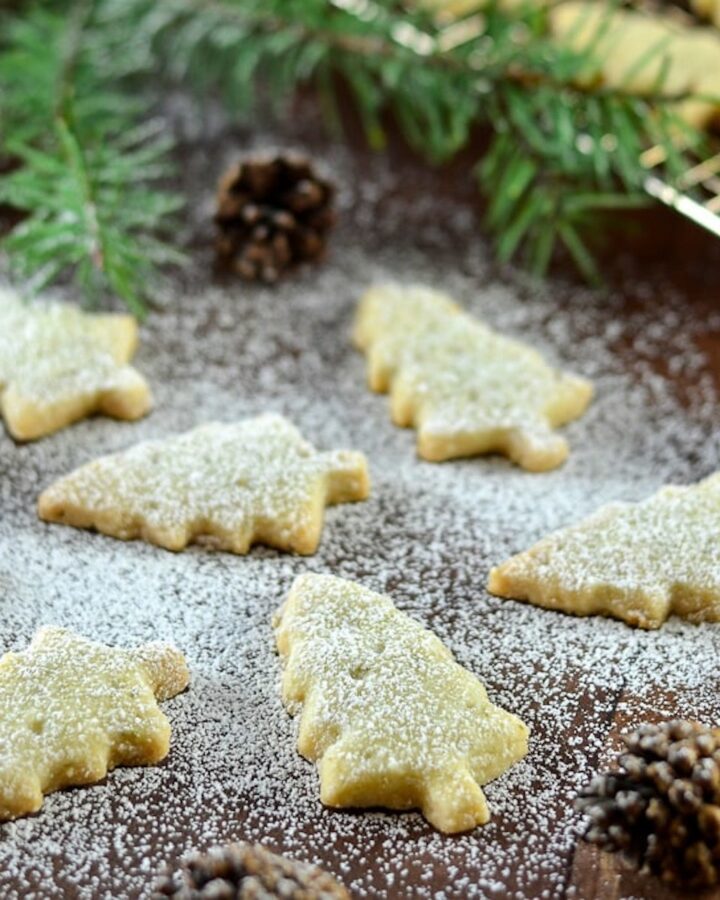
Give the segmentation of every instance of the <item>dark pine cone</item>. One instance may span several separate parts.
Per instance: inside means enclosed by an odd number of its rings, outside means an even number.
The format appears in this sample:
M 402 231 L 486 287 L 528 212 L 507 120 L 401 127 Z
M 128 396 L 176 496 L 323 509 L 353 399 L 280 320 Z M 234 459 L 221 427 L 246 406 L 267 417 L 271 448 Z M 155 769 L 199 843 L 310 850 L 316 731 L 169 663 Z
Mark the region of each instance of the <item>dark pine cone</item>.
M 598 775 L 580 794 L 576 805 L 590 817 L 585 839 L 606 850 L 617 852 L 633 867 L 686 888 L 700 888 L 715 885 L 720 881 L 720 730 L 681 720 L 655 725 L 645 725 L 623 738 L 627 751 L 618 756 L 618 771 Z
M 297 862 L 272 853 L 261 846 L 241 843 L 214 848 L 206 854 L 193 854 L 184 863 L 181 871 L 163 875 L 154 888 L 153 900 L 164 900 L 169 897 L 179 900 L 276 900 L 350 900 L 350 894 L 333 877 L 319 867 L 310 864 Z
M 245 279 L 274 282 L 284 270 L 294 264 L 319 258 L 324 250 L 328 231 L 334 223 L 333 201 L 334 189 L 330 183 L 318 177 L 309 162 L 297 156 L 279 156 L 241 161 L 226 172 L 219 184 L 215 220 L 219 230 L 216 245 L 219 262 Z

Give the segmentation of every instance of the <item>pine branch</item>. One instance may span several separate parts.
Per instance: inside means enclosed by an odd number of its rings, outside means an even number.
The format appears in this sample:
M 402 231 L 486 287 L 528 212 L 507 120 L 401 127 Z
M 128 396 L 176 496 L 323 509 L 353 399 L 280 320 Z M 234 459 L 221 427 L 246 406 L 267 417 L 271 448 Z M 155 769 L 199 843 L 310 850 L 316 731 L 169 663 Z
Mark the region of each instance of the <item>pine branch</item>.
M 688 155 L 674 145 L 677 134 L 685 131 L 685 147 L 699 146 L 700 136 L 677 119 L 673 108 L 694 96 L 686 91 L 671 93 L 664 90 L 662 69 L 655 90 L 640 99 L 624 85 L 598 88 L 588 74 L 593 64 L 593 44 L 583 53 L 570 50 L 549 37 L 546 12 L 530 9 L 509 14 L 493 4 L 484 9 L 477 33 L 453 45 L 429 13 L 381 0 L 200 0 L 166 0 L 160 17 L 151 0 L 133 0 L 139 29 L 169 73 L 223 93 L 230 107 L 243 109 L 257 95 L 258 85 L 270 86 L 277 101 L 287 100 L 300 83 L 313 83 L 324 98 L 324 106 L 333 109 L 332 87 L 338 74 L 352 89 L 371 146 L 383 146 L 383 113 L 390 112 L 410 144 L 432 161 L 446 160 L 468 143 L 475 127 L 490 127 L 496 134 L 478 172 L 479 185 L 489 201 L 488 221 L 500 260 L 505 261 L 519 254 L 537 275 L 547 270 L 556 243 L 563 244 L 587 279 L 599 279 L 582 234 L 597 212 L 640 207 L 650 202 L 642 189 L 645 173 L 639 157 L 648 146 L 659 143 L 667 148 L 668 163 L 675 172 L 688 165 Z M 660 44 L 639 58 L 626 77 L 627 83 L 663 52 Z
M 385 114 L 390 113 L 409 143 L 432 162 L 447 159 L 467 145 L 478 126 L 494 133 L 490 147 L 477 169 L 478 183 L 488 199 L 488 222 L 501 261 L 520 255 L 535 273 L 545 272 L 557 244 L 563 244 L 588 279 L 598 276 L 584 238 L 585 227 L 600 210 L 625 209 L 645 202 L 640 153 L 653 143 L 667 147 L 668 167 L 678 172 L 688 159 L 674 139 L 684 128 L 684 146 L 693 147 L 700 137 L 677 120 L 673 106 L 690 95 L 667 96 L 659 74 L 656 89 L 640 99 L 623 86 L 597 89 L 587 75 L 593 64 L 593 46 L 580 54 L 550 38 L 546 10 L 507 11 L 491 4 L 479 15 L 445 28 L 428 11 L 393 0 L 163 0 L 67 0 L 56 13 L 38 5 L 0 30 L 0 114 L 5 122 L 3 150 L 23 163 L 19 170 L 0 178 L 0 198 L 30 213 L 6 241 L 17 271 L 45 282 L 69 268 L 88 289 L 101 279 L 139 310 L 140 286 L 154 266 L 177 256 L 159 237 L 178 200 L 151 186 L 167 172 L 168 144 L 134 127 L 150 114 L 136 87 L 149 72 L 222 97 L 232 114 L 244 114 L 261 95 L 282 108 L 302 84 L 314 84 L 326 110 L 337 106 L 334 90 L 338 79 L 350 87 L 372 146 L 383 146 Z M 653 60 L 657 49 L 636 61 L 638 70 Z
M 82 0 L 54 13 L 37 6 L 3 24 L 5 49 L 0 52 L 0 114 L 4 123 L 0 152 L 16 163 L 8 174 L 0 176 L 0 201 L 24 212 L 22 220 L 2 242 L 14 276 L 28 280 L 35 291 L 69 272 L 88 299 L 109 287 L 139 316 L 145 312 L 143 297 L 156 265 L 182 262 L 182 255 L 163 239 L 181 199 L 154 186 L 155 182 L 170 175 L 170 141 L 159 135 L 157 126 L 139 128 L 135 122 L 148 114 L 148 106 L 122 90 L 121 82 L 134 72 L 124 52 L 121 71 L 108 64 L 128 28 L 113 34 L 97 26 L 98 0 Z

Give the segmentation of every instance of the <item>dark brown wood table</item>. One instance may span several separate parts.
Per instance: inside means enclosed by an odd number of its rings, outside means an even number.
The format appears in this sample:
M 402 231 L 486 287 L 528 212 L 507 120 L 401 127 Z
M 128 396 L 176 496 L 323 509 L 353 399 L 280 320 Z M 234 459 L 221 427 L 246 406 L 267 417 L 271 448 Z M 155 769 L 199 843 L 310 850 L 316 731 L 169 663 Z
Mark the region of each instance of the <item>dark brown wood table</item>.
M 131 644 L 156 637 L 175 640 L 187 654 L 194 677 L 189 691 L 165 706 L 173 726 L 172 754 L 159 768 L 115 771 L 102 785 L 54 794 L 39 815 L 0 827 L 0 893 L 1 897 L 144 897 L 161 862 L 228 840 L 260 840 L 281 851 L 325 864 L 360 897 L 663 898 L 686 896 L 622 869 L 578 839 L 583 825 L 571 806 L 578 788 L 613 756 L 622 730 L 672 715 L 720 721 L 720 626 L 692 626 L 675 620 L 648 634 L 605 619 L 582 620 L 492 598 L 484 590 L 489 567 L 554 527 L 575 520 L 609 499 L 639 499 L 666 481 L 692 482 L 719 468 L 720 314 L 720 243 L 663 209 L 634 216 L 631 229 L 608 238 L 602 257 L 609 287 L 597 293 L 578 284 L 564 263 L 540 286 L 491 262 L 466 156 L 443 169 L 430 170 L 394 141 L 383 156 L 369 155 L 352 129 L 349 146 L 328 139 L 305 107 L 286 125 L 231 129 L 210 110 L 200 119 L 180 102 L 171 117 L 183 141 L 181 181 L 191 200 L 180 240 L 192 246 L 193 266 L 158 290 L 136 362 L 153 384 L 157 407 L 149 418 L 132 426 L 96 418 L 26 447 L 0 436 L 0 649 L 22 647 L 39 624 L 57 622 L 107 642 Z M 322 810 L 314 769 L 294 751 L 295 726 L 280 705 L 269 619 L 296 573 L 329 570 L 390 593 L 398 605 L 434 629 L 485 683 L 492 698 L 522 716 L 532 728 L 530 756 L 488 789 L 491 824 L 466 836 L 440 837 L 416 814 Z M 33 508 L 39 489 L 86 459 L 211 419 L 231 419 L 267 408 L 284 411 L 318 447 L 353 446 L 367 452 L 373 472 L 373 495 L 368 503 L 331 510 L 320 552 L 311 560 L 257 548 L 246 559 L 195 548 L 180 555 L 38 522 Z M 588 416 L 567 429 L 573 452 L 565 468 L 546 475 L 529 475 L 496 458 L 435 465 L 416 461 L 413 434 L 391 426 L 385 400 L 366 391 L 363 360 L 348 341 L 355 300 L 367 283 L 382 278 L 424 281 L 447 290 L 497 328 L 530 341 L 557 361 L 594 379 L 598 393 Z M 340 220 L 326 261 L 268 289 L 220 279 L 213 274 L 211 218 L 215 178 L 239 154 L 279 146 L 300 149 L 314 157 L 340 183 Z

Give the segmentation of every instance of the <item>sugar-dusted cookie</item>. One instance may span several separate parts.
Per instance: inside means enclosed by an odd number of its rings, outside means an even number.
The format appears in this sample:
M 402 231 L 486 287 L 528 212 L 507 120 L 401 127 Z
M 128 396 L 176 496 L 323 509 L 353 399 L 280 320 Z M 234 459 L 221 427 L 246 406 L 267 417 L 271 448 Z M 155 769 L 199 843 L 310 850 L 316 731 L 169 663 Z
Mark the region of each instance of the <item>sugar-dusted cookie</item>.
M 12 291 L 0 288 L 0 411 L 10 434 L 18 440 L 32 440 L 42 437 L 92 413 L 98 412 L 120 419 L 136 419 L 147 413 L 153 403 L 146 380 L 128 362 L 133 356 L 137 343 L 137 322 L 130 315 L 85 313 L 72 304 L 25 305 Z
M 425 459 L 433 461 L 498 451 L 528 470 L 539 471 L 557 467 L 568 455 L 568 445 L 552 429 L 581 415 L 590 401 L 593 389 L 587 380 L 552 369 L 537 351 L 520 342 L 501 336 L 459 308 L 449 297 L 426 288 L 384 285 L 371 288 L 361 300 L 355 325 L 354 342 L 367 353 L 370 389 L 391 394 L 391 416 L 396 425 L 418 428 L 418 453 Z
M 696 621 L 720 621 L 720 472 L 697 484 L 689 487 L 667 486 L 645 501 L 635 504 L 614 503 L 606 506 L 579 524 L 554 532 L 527 551 L 513 557 L 491 571 L 488 588 L 494 594 L 580 615 L 605 614 L 645 628 L 658 628 L 672 613 Z
M 272 413 L 230 424 L 210 423 L 178 436 L 140 443 L 125 451 L 90 462 L 53 484 L 39 498 L 39 515 L 48 521 L 93 528 L 121 539 L 140 538 L 171 550 L 183 550 L 193 539 L 203 539 L 224 550 L 244 555 L 255 542 L 308 555 L 316 551 L 321 535 L 325 505 L 366 499 L 370 490 L 367 462 L 361 453 L 347 450 L 317 452 L 288 420 Z
M 240 843 L 212 848 L 208 853 L 193 853 L 184 862 L 180 870 L 169 868 L 156 884 L 151 899 L 175 898 L 181 900 L 276 900 L 351 900 L 348 891 L 328 873 L 317 866 L 278 855 L 259 845 Z
M 292 713 L 302 704 L 298 748 L 303 757 L 318 763 L 322 802 L 333 807 L 385 806 L 394 809 L 420 808 L 430 823 L 444 833 L 459 832 L 489 821 L 489 811 L 480 786 L 496 778 L 526 753 L 528 730 L 521 720 L 492 704 L 478 678 L 455 662 L 452 655 L 438 638 L 395 607 L 390 598 L 373 592 L 356 583 L 327 575 L 307 574 L 296 578 L 285 604 L 275 617 L 277 647 L 285 662 L 282 685 L 283 699 Z
M 170 726 L 156 701 L 169 699 L 185 689 L 190 678 L 183 655 L 169 644 L 150 643 L 133 650 L 111 648 L 91 642 L 62 628 L 48 627 L 38 631 L 28 649 L 20 653 L 7 652 L 0 660 L 0 820 L 12 819 L 41 809 L 44 794 L 69 786 L 98 782 L 115 766 L 155 763 L 164 758 L 169 750 Z

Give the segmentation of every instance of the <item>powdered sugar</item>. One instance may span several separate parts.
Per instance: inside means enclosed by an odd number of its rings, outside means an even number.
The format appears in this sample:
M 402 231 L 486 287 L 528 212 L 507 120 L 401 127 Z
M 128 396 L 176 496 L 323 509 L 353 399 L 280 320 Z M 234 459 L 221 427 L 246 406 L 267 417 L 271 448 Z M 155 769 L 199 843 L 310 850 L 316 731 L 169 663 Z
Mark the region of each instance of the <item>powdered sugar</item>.
M 444 833 L 463 832 L 488 821 L 490 814 L 481 789 L 527 753 L 527 728 L 520 720 L 489 702 L 483 686 L 469 672 L 457 664 L 437 637 L 395 607 L 390 599 L 353 582 L 328 575 L 307 574 L 296 579 L 275 623 L 277 646 L 284 659 L 283 698 L 292 713 L 302 708 L 298 748 L 304 757 L 318 763 L 322 801 L 333 807 L 365 807 L 376 805 L 398 809 L 421 808 L 427 820 Z
M 553 609 L 563 609 L 577 614 L 604 613 L 644 627 L 659 627 L 672 611 L 693 621 L 718 621 L 720 616 L 720 472 L 688 487 L 667 486 L 639 504 L 609 504 L 587 519 L 544 538 L 536 545 L 506 561 L 490 573 L 489 590 L 499 596 L 522 599 Z
M 233 423 L 207 423 L 181 435 L 141 442 L 121 453 L 108 455 L 85 465 L 56 482 L 41 495 L 37 509 L 44 520 L 95 528 L 106 534 L 125 539 L 140 537 L 171 550 L 181 550 L 195 539 L 218 548 L 244 554 L 254 542 L 302 553 L 313 553 L 320 539 L 325 504 L 364 499 L 368 491 L 367 463 L 362 454 L 346 451 L 317 452 L 289 421 L 278 415 L 265 414 Z
M 41 809 L 43 793 L 63 786 L 98 782 L 116 765 L 154 762 L 164 757 L 169 749 L 170 725 L 155 703 L 175 696 L 188 685 L 188 671 L 181 653 L 167 644 L 149 643 L 135 650 L 103 647 L 60 628 L 44 627 L 38 631 L 28 649 L 18 654 L 4 656 L 0 674 L 0 708 L 3 712 L 0 748 L 0 818 L 4 821 Z
M 2 416 L 9 431 L 19 440 L 35 440 L 97 410 L 120 419 L 135 419 L 145 414 L 152 404 L 149 388 L 140 373 L 127 363 L 134 353 L 137 337 L 137 325 L 129 315 L 107 316 L 86 314 L 73 304 L 25 305 L 16 293 L 0 285 L 0 393 L 2 397 Z
M 193 678 L 190 691 L 162 706 L 174 726 L 170 757 L 158 767 L 117 770 L 101 785 L 51 795 L 42 813 L 1 828 L 0 891 L 5 897 L 127 897 L 145 894 L 160 863 L 187 850 L 233 839 L 264 840 L 275 849 L 326 865 L 359 896 L 562 898 L 579 825 L 570 800 L 598 762 L 615 708 L 630 726 L 641 716 L 688 715 L 716 723 L 720 715 L 717 669 L 719 627 L 669 620 L 660 632 L 640 632 L 608 619 L 581 619 L 489 597 L 484 589 L 491 566 L 611 500 L 641 500 L 666 483 L 693 483 L 717 468 L 719 424 L 715 396 L 678 296 L 654 286 L 652 304 L 619 315 L 624 300 L 553 284 L 546 290 L 493 281 L 467 205 L 428 197 L 432 175 L 411 173 L 425 204 L 411 205 L 392 194 L 411 176 L 390 158 L 358 165 L 336 148 L 327 164 L 349 188 L 340 198 L 344 214 L 326 263 L 272 288 L 210 284 L 204 249 L 190 275 L 171 284 L 144 328 L 136 364 L 153 386 L 157 408 L 147 419 L 131 424 L 89 419 L 36 444 L 20 446 L 0 437 L 0 648 L 21 648 L 40 624 L 60 624 L 107 643 L 128 646 L 152 639 L 173 640 L 187 655 Z M 530 725 L 530 755 L 485 789 L 493 819 L 468 835 L 447 838 L 434 832 L 418 814 L 330 812 L 319 805 L 317 774 L 296 752 L 296 726 L 281 706 L 270 616 L 285 596 L 295 574 L 327 571 L 391 594 L 396 605 L 430 627 L 487 687 L 490 699 Z M 318 447 L 353 447 L 367 453 L 374 487 L 368 502 L 329 510 L 320 551 L 309 560 L 258 548 L 243 558 L 195 547 L 178 556 L 143 543 L 128 543 L 39 522 L 34 507 L 41 488 L 96 456 L 212 420 L 229 421 L 265 411 L 283 412 Z M 368 392 L 364 359 L 348 343 L 355 302 L 365 285 L 386 279 L 427 283 L 447 292 L 493 327 L 534 344 L 549 360 L 593 379 L 597 396 L 582 419 L 563 430 L 574 450 L 564 467 L 543 475 L 525 473 L 496 457 L 436 464 L 416 460 L 413 434 L 389 423 L 386 398 Z M 194 207 L 201 220 L 210 201 L 207 171 L 221 171 L 219 155 L 232 146 L 208 131 L 207 141 L 188 157 L 185 174 L 206 189 Z M 664 375 L 666 359 L 686 388 L 687 410 Z M 257 133 L 258 146 L 278 138 Z
M 476 318 L 466 314 L 448 296 L 419 286 L 375 285 L 362 297 L 354 331 L 354 341 L 368 355 L 369 383 L 373 389 L 390 393 L 392 418 L 396 424 L 418 428 L 418 452 L 425 460 L 438 461 L 499 451 L 529 471 L 543 471 L 560 465 L 568 455 L 567 442 L 552 429 L 581 416 L 592 397 L 591 382 L 551 368 L 531 346 L 493 332 Z

